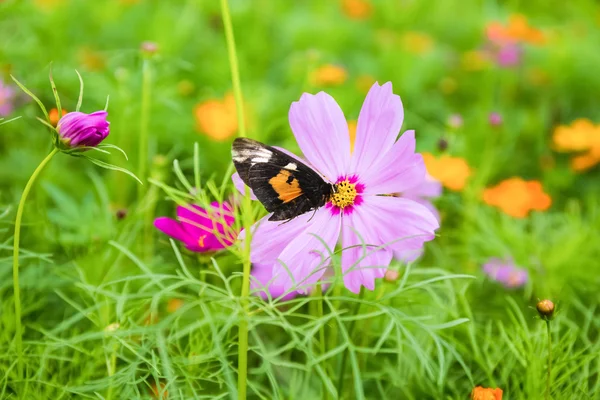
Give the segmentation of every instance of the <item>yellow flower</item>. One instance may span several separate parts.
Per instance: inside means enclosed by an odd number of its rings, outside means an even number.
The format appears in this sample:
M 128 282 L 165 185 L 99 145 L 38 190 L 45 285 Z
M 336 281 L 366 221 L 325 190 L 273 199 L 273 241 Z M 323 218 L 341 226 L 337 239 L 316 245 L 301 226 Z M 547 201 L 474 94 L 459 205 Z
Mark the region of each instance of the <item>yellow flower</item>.
M 493 187 L 484 190 L 483 195 L 483 200 L 486 204 L 497 207 L 506 214 L 518 218 L 525 218 L 531 210 L 543 211 L 547 210 L 551 205 L 552 201 L 550 196 L 544 192 L 540 181 L 526 181 L 518 177 L 514 177 L 503 181 Z
M 438 158 L 429 153 L 423 153 L 422 155 L 426 166 L 427 172 L 434 178 L 441 182 L 444 187 L 454 191 L 460 191 L 465 187 L 466 183 L 472 172 L 467 162 L 463 158 L 444 155 Z
M 485 388 L 478 386 L 472 390 L 471 395 L 471 400 L 502 400 L 503 392 L 501 389 L 497 388 L 494 389 L 490 388 Z
M 363 20 L 369 18 L 372 12 L 372 6 L 370 2 L 366 0 L 342 0 L 342 10 L 345 15 L 352 19 L 359 20 Z
M 205 101 L 195 106 L 194 110 L 194 114 L 196 121 L 196 126 L 198 131 L 205 134 L 215 140 L 221 141 L 226 140 L 236 134 L 238 127 L 236 112 L 235 100 L 233 95 L 228 92 L 222 100 L 218 99 L 213 99 Z
M 337 86 L 341 85 L 345 83 L 347 78 L 347 71 L 343 67 L 335 65 L 329 64 L 320 67 L 313 71 L 311 75 L 311 83 L 315 86 Z
M 403 34 L 402 37 L 402 43 L 403 47 L 409 52 L 415 54 L 423 54 L 429 52 L 433 47 L 434 42 L 432 38 L 428 34 L 412 31 L 410 31 Z

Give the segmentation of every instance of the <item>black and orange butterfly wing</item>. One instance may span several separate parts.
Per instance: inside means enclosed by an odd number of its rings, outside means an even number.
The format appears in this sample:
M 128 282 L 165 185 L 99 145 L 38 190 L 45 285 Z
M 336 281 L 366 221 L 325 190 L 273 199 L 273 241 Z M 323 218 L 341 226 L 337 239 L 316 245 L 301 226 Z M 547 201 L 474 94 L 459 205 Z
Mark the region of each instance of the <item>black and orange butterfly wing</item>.
M 235 167 L 244 183 L 252 189 L 255 195 L 268 211 L 273 213 L 269 220 L 274 221 L 287 220 L 322 206 L 329 200 L 333 190 L 333 186 L 327 182 L 314 170 L 298 160 L 277 149 L 254 140 L 245 138 L 239 138 L 234 141 L 232 148 L 232 156 Z

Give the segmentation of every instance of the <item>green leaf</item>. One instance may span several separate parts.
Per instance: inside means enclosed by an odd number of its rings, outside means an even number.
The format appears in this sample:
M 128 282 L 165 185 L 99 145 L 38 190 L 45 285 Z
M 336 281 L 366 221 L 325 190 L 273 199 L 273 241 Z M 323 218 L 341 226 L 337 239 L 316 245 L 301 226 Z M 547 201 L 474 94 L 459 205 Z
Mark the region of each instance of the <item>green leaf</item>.
M 49 116 L 47 111 L 45 107 L 38 97 L 36 96 L 30 91 L 20 82 L 14 77 L 15 76 L 10 75 L 14 82 L 29 96 L 38 104 L 45 116 L 47 121 L 50 122 Z
M 142 181 L 134 174 L 130 171 L 124 168 L 113 165 L 86 155 L 80 154 L 82 155 L 78 155 L 87 159 L 96 165 L 103 168 L 116 171 L 122 172 L 132 177 L 136 180 L 141 184 L 143 185 Z

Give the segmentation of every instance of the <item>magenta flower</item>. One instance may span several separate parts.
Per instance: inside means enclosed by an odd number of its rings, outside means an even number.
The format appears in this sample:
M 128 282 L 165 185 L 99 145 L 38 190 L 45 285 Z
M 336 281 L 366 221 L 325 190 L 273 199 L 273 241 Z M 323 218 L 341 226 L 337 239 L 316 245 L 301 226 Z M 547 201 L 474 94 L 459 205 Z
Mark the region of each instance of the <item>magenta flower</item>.
M 285 223 L 268 221 L 269 214 L 253 227 L 251 261 L 271 274 L 271 287 L 280 288 L 285 292 L 292 290 L 305 293 L 320 280 L 331 266 L 331 252 L 340 241 L 343 249 L 341 259 L 344 285 L 357 294 L 362 286 L 374 290 L 375 279 L 383 277 L 393 257 L 401 258 L 408 253 L 421 250 L 426 241 L 432 240 L 439 223 L 430 210 L 412 199 L 393 195 L 408 192 L 424 183 L 426 172 L 422 156 L 415 152 L 415 131 L 406 131 L 396 142 L 403 120 L 403 107 L 399 96 L 393 94 L 391 82 L 381 86 L 376 82 L 368 93 L 358 119 L 354 152 L 351 153 L 348 127 L 343 112 L 333 98 L 322 91 L 315 95 L 303 94 L 299 101 L 292 104 L 289 114 L 290 125 L 300 147 L 309 164 L 327 180 L 338 187 L 338 192 L 326 206 L 293 219 Z
M 522 50 L 520 46 L 515 44 L 508 43 L 500 45 L 494 51 L 497 64 L 501 67 L 512 67 L 518 65 L 521 61 Z
M 528 271 L 515 265 L 513 261 L 509 259 L 505 260 L 497 258 L 490 258 L 483 266 L 484 273 L 491 279 L 500 283 L 507 288 L 511 289 L 523 286 L 528 282 Z
M 58 122 L 57 129 L 61 142 L 70 148 L 85 147 L 95 147 L 101 143 L 109 134 L 109 127 L 110 123 L 106 120 L 107 116 L 107 111 L 97 111 L 90 114 L 86 114 L 81 112 L 70 112 L 63 116 Z
M 7 115 L 11 114 L 14 108 L 15 90 L 10 86 L 5 84 L 1 78 L 0 80 L 0 117 L 9 116 Z
M 498 126 L 502 124 L 502 117 L 499 113 L 495 112 L 493 112 L 489 114 L 489 121 L 490 125 L 494 126 Z
M 235 239 L 236 234 L 231 227 L 234 222 L 234 218 L 231 207 L 226 203 L 221 204 L 217 202 L 212 202 L 210 211 L 196 205 L 191 205 L 187 207 L 177 206 L 177 220 L 166 217 L 160 217 L 155 219 L 154 224 L 157 229 L 177 240 L 182 241 L 187 249 L 194 252 L 209 252 L 223 249 L 231 245 Z

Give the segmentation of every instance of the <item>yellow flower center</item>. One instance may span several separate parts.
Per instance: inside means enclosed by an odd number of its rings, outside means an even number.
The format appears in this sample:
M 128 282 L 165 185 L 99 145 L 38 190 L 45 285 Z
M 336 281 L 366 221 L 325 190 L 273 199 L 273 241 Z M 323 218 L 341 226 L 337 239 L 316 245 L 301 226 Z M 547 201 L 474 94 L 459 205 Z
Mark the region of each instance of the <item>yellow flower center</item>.
M 356 184 L 354 183 L 350 183 L 348 179 L 345 180 L 335 185 L 335 192 L 331 199 L 332 203 L 336 206 L 343 209 L 345 207 L 353 205 L 357 195 Z
M 204 248 L 205 246 L 204 242 L 207 235 L 201 235 L 198 240 L 198 243 L 199 247 Z

